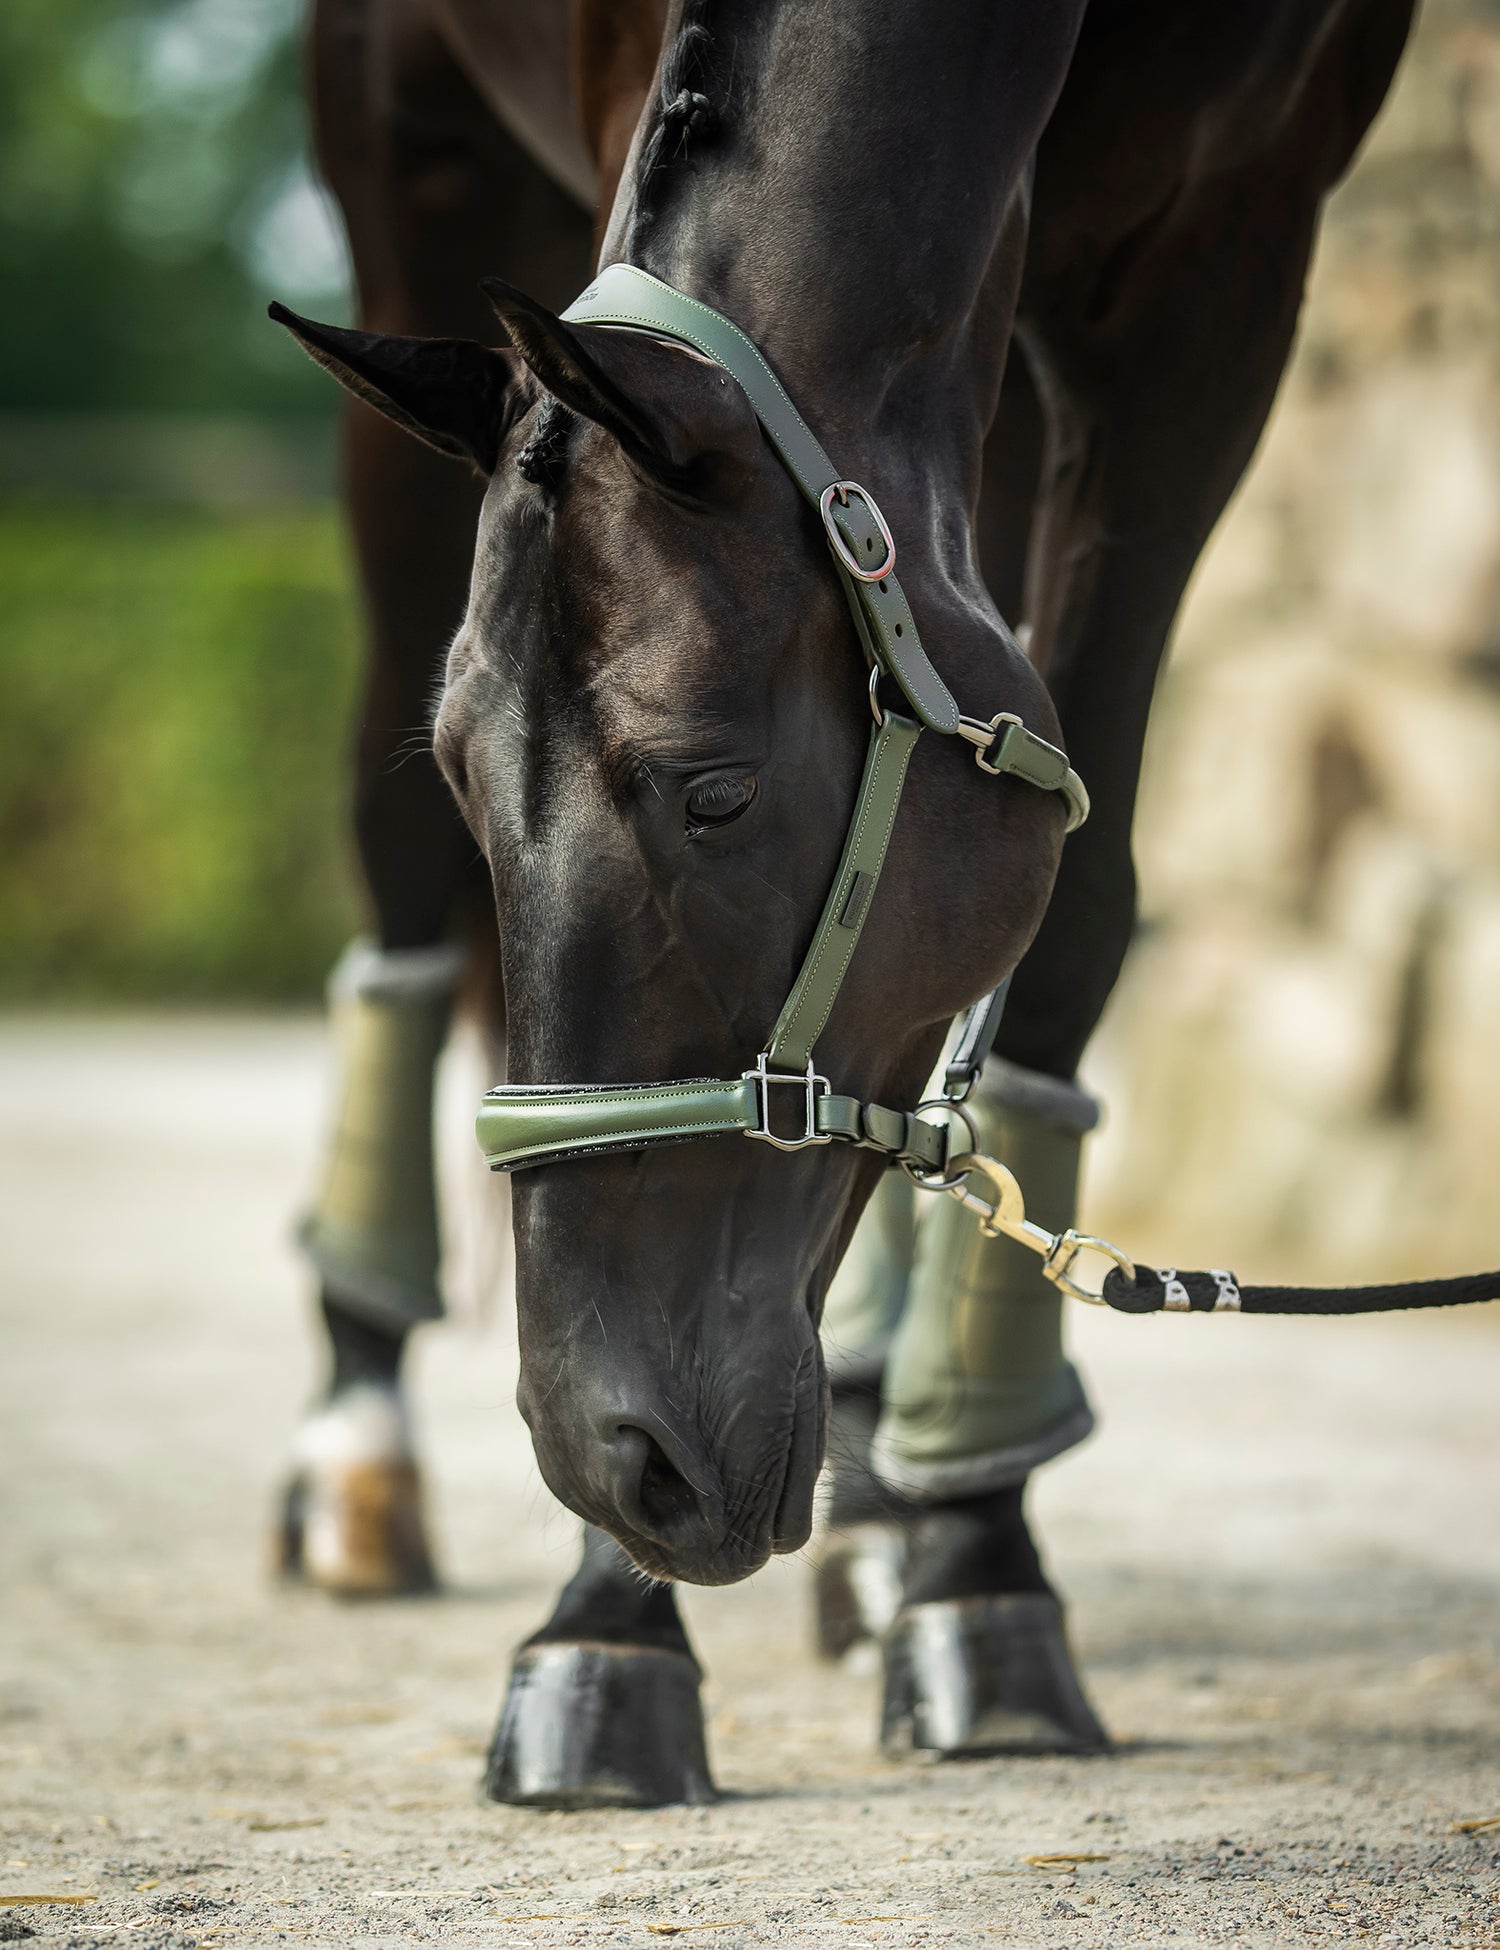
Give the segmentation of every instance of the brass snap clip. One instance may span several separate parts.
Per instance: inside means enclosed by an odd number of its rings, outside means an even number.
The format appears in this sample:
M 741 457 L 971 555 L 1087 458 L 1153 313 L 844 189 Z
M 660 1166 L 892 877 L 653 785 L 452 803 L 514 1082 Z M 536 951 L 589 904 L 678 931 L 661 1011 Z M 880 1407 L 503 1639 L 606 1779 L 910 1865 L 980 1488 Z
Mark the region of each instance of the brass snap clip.
M 1128 1257 L 1110 1242 L 1070 1229 L 1056 1235 L 1026 1219 L 1022 1189 L 1013 1173 L 999 1161 L 983 1153 L 971 1152 L 954 1157 L 948 1170 L 960 1182 L 942 1187 L 978 1218 L 981 1232 L 988 1238 L 1008 1236 L 1043 1258 L 1042 1274 L 1064 1293 L 1089 1304 L 1106 1305 L 1101 1291 L 1085 1287 L 1073 1272 L 1080 1254 L 1091 1251 L 1107 1257 L 1133 1281 L 1136 1269 Z M 994 1199 L 988 1199 L 969 1189 L 966 1180 L 976 1175 L 986 1180 Z

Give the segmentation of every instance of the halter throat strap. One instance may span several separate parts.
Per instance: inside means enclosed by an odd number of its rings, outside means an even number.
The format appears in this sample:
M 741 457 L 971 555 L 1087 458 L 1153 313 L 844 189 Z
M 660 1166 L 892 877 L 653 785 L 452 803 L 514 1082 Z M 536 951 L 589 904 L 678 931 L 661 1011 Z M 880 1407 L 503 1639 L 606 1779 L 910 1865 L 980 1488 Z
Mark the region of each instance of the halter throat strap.
M 829 1016 L 859 939 L 886 858 L 912 750 L 923 728 L 969 741 L 979 769 L 992 776 L 1008 773 L 1065 799 L 1070 832 L 1088 815 L 1088 795 L 1064 753 L 1005 712 L 987 720 L 964 717 L 927 656 L 895 570 L 896 543 L 870 491 L 840 476 L 757 346 L 729 318 L 631 265 L 608 266 L 562 316 L 574 322 L 648 332 L 691 347 L 719 364 L 742 387 L 775 453 L 818 514 L 867 661 L 874 727 L 840 862 L 798 977 L 756 1065 L 735 1082 L 697 1079 L 619 1087 L 580 1085 L 505 1085 L 486 1094 L 478 1119 L 478 1141 L 491 1168 L 505 1170 L 736 1131 L 790 1151 L 839 1139 L 876 1150 L 922 1176 L 944 1177 L 960 1092 L 949 1081 L 944 1101 L 905 1114 L 836 1094 L 813 1067 L 812 1050 Z M 971 1043 L 992 1041 L 1000 1017 L 996 997 L 986 997 L 970 1013 Z M 880 708 L 875 691 L 882 675 L 898 688 L 912 715 Z M 919 1114 L 924 1108 L 944 1113 L 940 1123 Z

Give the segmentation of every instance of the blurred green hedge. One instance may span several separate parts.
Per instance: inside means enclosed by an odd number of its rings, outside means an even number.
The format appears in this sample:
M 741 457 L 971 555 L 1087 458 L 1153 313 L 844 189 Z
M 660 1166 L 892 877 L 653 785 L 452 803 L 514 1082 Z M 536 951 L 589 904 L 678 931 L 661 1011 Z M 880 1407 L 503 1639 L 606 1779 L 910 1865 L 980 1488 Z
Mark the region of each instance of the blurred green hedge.
M 41 506 L 0 505 L 0 998 L 11 1001 L 126 996 L 185 999 L 311 998 L 359 913 L 347 819 L 347 744 L 358 664 L 354 608 L 336 512 L 314 506 L 235 514 L 99 505 Z

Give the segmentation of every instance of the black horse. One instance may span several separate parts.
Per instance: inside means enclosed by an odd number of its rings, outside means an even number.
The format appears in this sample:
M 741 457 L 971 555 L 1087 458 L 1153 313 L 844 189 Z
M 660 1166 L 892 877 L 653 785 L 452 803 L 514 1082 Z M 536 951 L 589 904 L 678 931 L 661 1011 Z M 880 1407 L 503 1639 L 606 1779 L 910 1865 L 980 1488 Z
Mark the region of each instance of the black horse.
M 423 1179 L 421 1122 L 461 934 L 498 935 L 509 1076 L 514 1082 L 735 1076 L 755 1056 L 798 968 L 839 855 L 868 728 L 854 635 L 818 530 L 737 387 L 711 362 L 654 336 L 558 319 L 599 261 L 632 263 L 727 314 L 756 341 L 841 471 L 878 493 L 925 645 L 964 709 L 1013 713 L 1066 751 L 1093 794 L 1093 818 L 1064 845 L 1062 807 L 1016 780 L 979 781 L 957 741 L 924 741 L 859 951 L 818 1053 L 842 1091 L 914 1104 L 954 1015 L 1014 970 L 998 1055 L 1066 1093 L 1123 960 L 1134 920 L 1131 820 L 1155 673 L 1189 573 L 1258 439 L 1292 341 L 1319 210 L 1381 103 L 1409 29 L 1413 0 L 1254 0 L 1223 10 L 1164 0 L 1006 0 L 995 4 L 750 0 L 549 8 L 531 0 L 317 0 L 313 45 L 319 151 L 350 228 L 364 330 L 285 322 L 363 402 L 349 416 L 348 481 L 372 630 L 371 676 L 359 747 L 357 827 L 380 939 L 360 1005 L 421 992 L 428 1030 L 372 1070 L 354 1135 L 393 1186 Z M 519 1667 L 491 1785 L 500 1796 L 649 1799 L 706 1791 L 690 1654 L 667 1581 L 728 1582 L 807 1540 L 828 1412 L 817 1320 L 880 1163 L 844 1146 L 790 1157 L 723 1140 L 552 1165 L 515 1184 L 522 1403 L 548 1485 L 592 1524 L 582 1569 Z M 326 1201 L 311 1235 L 336 1357 L 333 1396 L 309 1442 L 287 1556 L 346 1586 L 420 1584 L 427 1570 L 399 1426 L 342 1479 L 347 1536 L 319 1505 L 339 1402 L 392 1396 L 405 1326 L 436 1308 L 420 1184 L 412 1214 Z M 1029 1714 L 1056 1747 L 1103 1741 L 1072 1676 L 1013 1470 L 1004 1481 L 905 1481 L 905 1611 L 984 1599 L 996 1637 L 951 1649 L 969 1684 L 1008 1660 L 1012 1732 Z M 528 1760 L 528 1716 L 576 1721 L 595 1715 L 561 1771 Z M 359 1233 L 408 1223 L 409 1278 L 364 1259 Z M 394 762 L 441 678 L 433 762 Z

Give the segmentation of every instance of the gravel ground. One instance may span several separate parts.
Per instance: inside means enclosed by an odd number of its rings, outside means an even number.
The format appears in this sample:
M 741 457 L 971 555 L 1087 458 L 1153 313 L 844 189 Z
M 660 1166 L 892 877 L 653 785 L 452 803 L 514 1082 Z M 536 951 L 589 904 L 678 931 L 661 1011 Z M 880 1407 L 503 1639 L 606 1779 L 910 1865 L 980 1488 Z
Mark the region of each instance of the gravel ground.
M 73 1895 L 76 1903 L 0 1907 L 0 1939 L 34 1932 L 38 1950 L 325 1942 L 626 1945 L 711 1928 L 716 1945 L 1155 1942 L 1500 1946 L 1500 1827 L 1462 1828 L 1500 1814 L 1500 1490 L 1495 1463 L 1498 1311 L 1343 1324 L 1079 1317 L 1076 1337 L 1105 1411 L 1105 1432 L 1039 1484 L 1037 1510 L 1089 1682 L 1122 1747 L 1111 1759 L 887 1764 L 872 1752 L 877 1680 L 869 1664 L 824 1670 L 809 1656 L 806 1566 L 781 1562 L 747 1587 L 689 1594 L 686 1608 L 711 1675 L 711 1746 L 726 1798 L 713 1809 L 555 1816 L 480 1803 L 475 1780 L 513 1645 L 540 1617 L 571 1559 L 575 1526 L 540 1486 L 514 1406 L 508 1318 L 426 1333 L 413 1380 L 448 1588 L 441 1600 L 344 1607 L 270 1587 L 261 1542 L 280 1451 L 315 1375 L 303 1276 L 284 1241 L 307 1176 L 320 1099 L 320 1031 L 304 1020 L 0 1021 L 0 1510 L 0 1895 Z

